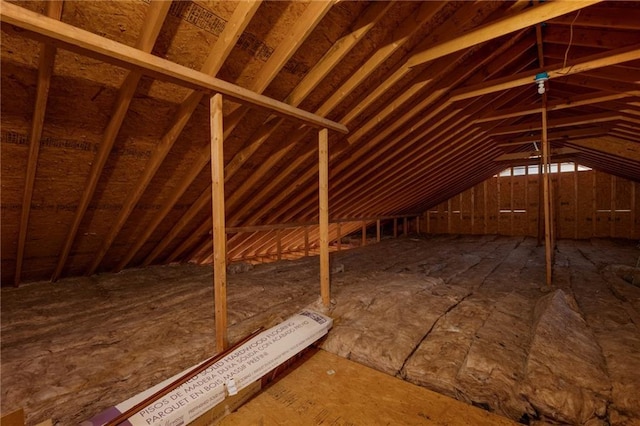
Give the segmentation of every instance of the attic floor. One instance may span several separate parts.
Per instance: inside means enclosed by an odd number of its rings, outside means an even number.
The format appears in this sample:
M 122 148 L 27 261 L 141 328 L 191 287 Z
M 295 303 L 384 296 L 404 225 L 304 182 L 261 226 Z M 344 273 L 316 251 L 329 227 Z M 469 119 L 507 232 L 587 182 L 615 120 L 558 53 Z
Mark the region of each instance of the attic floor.
M 525 423 L 541 420 L 580 424 L 640 424 L 640 288 L 630 283 L 640 251 L 634 241 L 605 240 L 559 241 L 554 270 L 555 287 L 544 286 L 544 251 L 533 238 L 482 236 L 440 236 L 428 238 L 400 238 L 332 254 L 332 287 L 334 327 L 322 345 L 324 349 L 392 375 Z M 211 355 L 214 347 L 212 277 L 210 266 L 173 265 L 63 280 L 55 284 L 44 282 L 2 289 L 2 339 L 1 358 L 2 414 L 24 407 L 29 425 L 51 418 L 58 425 L 77 424 Z M 317 257 L 262 265 L 228 277 L 229 339 L 235 341 L 261 325 L 270 326 L 310 304 L 317 303 L 319 294 Z

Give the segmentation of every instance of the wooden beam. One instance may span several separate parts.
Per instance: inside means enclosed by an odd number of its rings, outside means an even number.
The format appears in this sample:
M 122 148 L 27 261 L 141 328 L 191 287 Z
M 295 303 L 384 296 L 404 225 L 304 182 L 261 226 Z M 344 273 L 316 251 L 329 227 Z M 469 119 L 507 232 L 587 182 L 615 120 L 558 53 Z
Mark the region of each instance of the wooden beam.
M 551 79 L 560 78 L 607 66 L 640 59 L 640 46 L 636 44 L 618 49 L 601 53 L 580 59 L 565 67 L 559 64 L 547 70 L 539 68 L 535 70 L 523 72 L 516 75 L 482 83 L 474 86 L 464 87 L 453 92 L 450 99 L 451 102 L 459 101 L 517 87 L 528 85 L 534 86 L 534 77 L 537 73 L 546 71 Z
M 211 122 L 211 165 L 212 187 L 212 214 L 213 236 L 214 299 L 215 309 L 216 350 L 221 353 L 228 347 L 227 324 L 226 267 L 226 243 L 225 220 L 224 189 L 224 165 L 223 142 L 224 137 L 223 124 L 222 95 L 218 94 L 210 98 Z
M 594 127 L 574 129 L 565 129 L 552 132 L 548 132 L 548 141 L 559 140 L 569 140 L 584 137 L 591 137 L 605 135 L 609 132 L 609 127 L 595 126 Z M 504 142 L 498 142 L 495 146 L 502 148 L 512 146 L 516 146 L 529 144 L 540 141 L 539 135 L 534 134 L 522 137 L 514 138 Z
M 330 286 L 329 263 L 329 245 L 328 198 L 328 131 L 324 129 L 319 131 L 319 219 L 320 241 L 320 282 L 322 303 L 325 308 L 328 308 L 330 304 Z
M 366 246 L 367 240 L 366 234 L 367 230 L 367 226 L 366 222 L 363 221 L 362 223 L 361 230 L 361 244 L 362 246 Z
M 610 137 L 605 137 L 581 139 L 576 139 L 565 142 L 568 144 L 576 147 L 589 149 L 619 157 L 635 161 L 640 163 L 640 144 L 638 143 L 631 142 L 608 136 Z
M 276 114 L 300 121 L 313 127 L 324 128 L 347 134 L 349 130 L 343 125 L 261 95 L 203 73 L 147 53 L 67 24 L 43 16 L 39 14 L 12 4 L 4 0 L 0 0 L 1 10 L 0 17 L 1 21 L 35 34 L 23 34 L 38 38 L 40 35 L 62 48 L 132 70 L 137 70 L 154 78 L 164 80 L 188 88 L 209 93 L 220 93 L 237 102 L 269 110 Z
M 548 121 L 548 129 L 553 129 L 558 128 L 592 124 L 615 121 L 623 118 L 623 114 L 611 111 L 613 112 L 608 112 L 585 115 L 577 115 Z M 497 136 L 521 133 L 541 131 L 541 125 L 535 122 L 531 122 L 505 127 L 499 127 L 495 130 L 488 132 L 492 136 Z
M 487 24 L 413 55 L 409 62 L 410 68 L 467 48 L 537 24 L 572 12 L 600 2 L 601 0 L 586 0 L 578 2 L 570 1 L 555 1 L 531 7 L 521 12 Z
M 525 160 L 533 160 L 538 158 L 542 155 L 540 151 L 529 151 L 525 152 L 519 152 L 502 154 L 493 161 L 500 162 L 504 161 Z M 550 150 L 550 156 L 554 157 L 558 156 L 562 156 L 573 155 L 580 153 L 580 151 L 572 148 L 559 148 Z
M 16 267 L 14 277 L 14 286 L 19 286 L 21 278 L 31 204 L 36 175 L 39 151 L 51 79 L 53 72 L 56 48 L 50 45 L 41 44 L 38 71 L 35 105 L 29 139 L 29 149 L 19 228 L 16 261 Z M 46 13 L 51 19 L 59 20 L 62 14 L 63 2 L 55 0 L 47 3 Z
M 142 74 L 136 71 L 129 72 L 119 90 L 113 112 L 105 130 L 95 158 L 92 162 L 91 169 L 72 222 L 63 245 L 57 264 L 51 279 L 55 281 L 59 278 L 66 263 L 81 223 L 95 192 L 98 182 L 128 110 Z M 135 47 L 144 52 L 151 52 L 169 9 L 171 3 L 159 0 L 154 0 L 149 4 L 142 32 Z
M 630 93 L 616 93 L 612 94 L 607 92 L 599 92 L 597 93 L 591 93 L 549 103 L 547 111 L 551 111 L 560 110 L 599 103 L 612 101 L 632 96 Z M 534 106 L 518 106 L 520 107 L 511 108 L 507 110 L 498 110 L 481 118 L 474 120 L 475 123 L 482 123 L 527 115 L 540 114 L 543 108 Z

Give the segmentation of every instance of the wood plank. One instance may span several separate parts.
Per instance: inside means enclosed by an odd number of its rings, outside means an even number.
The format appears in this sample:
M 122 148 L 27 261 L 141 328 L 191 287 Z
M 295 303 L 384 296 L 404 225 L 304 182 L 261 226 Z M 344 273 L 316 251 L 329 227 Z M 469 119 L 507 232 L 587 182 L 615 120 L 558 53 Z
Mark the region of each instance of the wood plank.
M 570 1 L 557 1 L 542 4 L 531 7 L 519 13 L 500 19 L 467 32 L 459 36 L 441 43 L 426 50 L 412 55 L 408 65 L 413 67 L 470 47 L 534 25 L 598 3 L 603 0 L 585 0 L 578 2 Z
M 324 307 L 328 308 L 330 304 L 330 286 L 329 263 L 329 231 L 328 176 L 328 132 L 326 128 L 319 132 L 318 138 L 319 150 L 319 220 L 320 242 L 320 280 L 321 296 Z
M 105 130 L 92 164 L 87 181 L 75 212 L 73 220 L 66 237 L 53 274 L 51 280 L 56 281 L 61 275 L 76 237 L 80 225 L 93 196 L 103 170 L 129 108 L 142 74 L 136 71 L 128 72 L 122 85 L 119 89 L 113 112 Z M 152 1 L 149 5 L 145 19 L 143 30 L 136 44 L 136 48 L 144 52 L 151 52 L 170 7 L 170 3 L 162 1 Z
M 325 351 L 309 352 L 298 365 L 281 378 L 267 387 L 255 398 L 221 421 L 222 426 L 244 424 L 283 424 L 318 425 L 322 424 L 371 425 L 393 424 L 422 425 L 490 425 L 503 426 L 516 424 L 510 420 L 391 376 Z
M 18 244 L 16 256 L 16 267 L 14 275 L 14 283 L 16 287 L 20 284 L 31 204 L 38 161 L 39 151 L 47 104 L 56 51 L 55 46 L 41 44 L 39 61 L 35 105 L 29 137 L 29 149 L 20 220 L 18 238 Z M 62 13 L 63 1 L 49 1 L 47 5 L 46 12 L 47 16 L 55 20 L 59 20 Z
M 25 426 L 25 419 L 24 410 L 21 408 L 2 416 L 0 422 L 2 426 Z
M 227 324 L 226 267 L 226 243 L 225 220 L 224 187 L 224 153 L 223 148 L 224 134 L 223 125 L 222 94 L 217 94 L 210 98 L 211 122 L 211 165 L 212 187 L 212 209 L 213 243 L 214 295 L 216 342 L 216 350 L 221 353 L 228 347 Z
M 449 100 L 455 102 L 521 86 L 531 85 L 533 80 L 533 76 L 540 72 L 546 71 L 549 75 L 550 79 L 560 78 L 607 66 L 640 59 L 640 48 L 637 44 L 579 59 L 565 67 L 560 64 L 546 70 L 540 69 L 529 71 L 479 84 L 474 86 L 464 87 L 453 92 Z
M 195 90 L 225 94 L 228 98 L 240 103 L 252 105 L 292 119 L 299 120 L 313 127 L 325 128 L 347 134 L 349 130 L 343 125 L 261 95 L 203 73 L 144 52 L 75 27 L 46 17 L 10 3 L 4 0 L 0 0 L 2 11 L 0 17 L 3 22 L 25 30 L 24 35 L 38 38 L 42 36 L 62 48 L 132 70 L 137 70 L 146 75 Z

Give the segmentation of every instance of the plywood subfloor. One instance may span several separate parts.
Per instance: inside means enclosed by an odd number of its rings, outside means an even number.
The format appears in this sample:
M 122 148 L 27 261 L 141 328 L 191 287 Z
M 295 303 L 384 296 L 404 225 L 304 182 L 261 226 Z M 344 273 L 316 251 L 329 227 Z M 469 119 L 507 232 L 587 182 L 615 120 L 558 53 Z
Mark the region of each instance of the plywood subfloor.
M 253 399 L 218 424 L 228 426 L 255 425 L 400 425 L 465 425 L 515 425 L 515 423 L 505 418 L 409 383 L 322 350 L 313 350 L 285 376 L 265 389 Z

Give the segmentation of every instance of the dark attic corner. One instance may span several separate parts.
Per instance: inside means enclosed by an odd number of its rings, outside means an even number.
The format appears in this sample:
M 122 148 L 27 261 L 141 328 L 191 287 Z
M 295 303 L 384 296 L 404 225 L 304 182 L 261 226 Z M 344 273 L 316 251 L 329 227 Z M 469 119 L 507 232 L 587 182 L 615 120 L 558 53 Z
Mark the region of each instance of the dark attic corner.
M 640 3 L 632 1 L 566 0 L 544 1 L 438 1 L 0 0 L 0 55 L 1 425 L 191 425 L 317 424 L 550 425 L 640 425 L 640 134 Z

